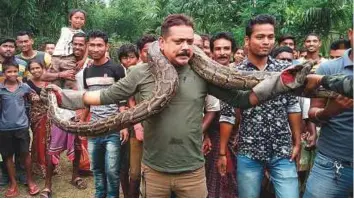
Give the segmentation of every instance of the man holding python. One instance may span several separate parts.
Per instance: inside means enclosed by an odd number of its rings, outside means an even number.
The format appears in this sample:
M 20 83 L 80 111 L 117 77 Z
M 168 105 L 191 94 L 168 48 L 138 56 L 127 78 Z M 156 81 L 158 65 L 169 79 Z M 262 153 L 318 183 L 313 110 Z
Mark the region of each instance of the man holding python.
M 86 92 L 61 90 L 55 87 L 51 87 L 42 90 L 41 97 L 49 101 L 49 114 L 56 125 L 70 132 L 85 136 L 98 136 L 106 133 L 113 129 L 121 129 L 143 120 L 144 132 L 144 145 L 142 165 L 143 197 L 170 197 L 171 191 L 175 193 L 177 197 L 198 197 L 203 198 L 207 196 L 207 192 L 204 165 L 204 158 L 201 150 L 202 140 L 202 117 L 205 95 L 210 94 L 235 107 L 249 108 L 280 94 L 292 91 L 304 84 L 305 78 L 310 71 L 313 63 L 307 63 L 290 68 L 280 73 L 262 73 L 246 74 L 220 65 L 212 61 L 199 49 L 193 46 L 194 26 L 190 18 L 180 14 L 174 14 L 166 17 L 161 27 L 161 36 L 158 42 L 153 43 L 149 49 L 149 64 L 138 65 L 125 77 L 108 88 L 103 90 Z M 101 121 L 80 124 L 70 121 L 62 120 L 56 110 L 57 106 L 68 109 L 77 109 L 92 105 L 114 104 L 137 93 L 139 93 L 138 106 Z

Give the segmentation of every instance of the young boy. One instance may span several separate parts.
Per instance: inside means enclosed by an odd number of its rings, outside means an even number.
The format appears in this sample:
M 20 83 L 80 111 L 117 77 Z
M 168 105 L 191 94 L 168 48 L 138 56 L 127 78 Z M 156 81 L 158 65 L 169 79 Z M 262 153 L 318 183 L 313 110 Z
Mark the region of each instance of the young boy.
M 9 62 L 2 65 L 5 78 L 4 82 L 0 84 L 0 152 L 6 164 L 9 176 L 10 183 L 5 194 L 6 197 L 15 197 L 19 195 L 19 191 L 15 177 L 15 169 L 13 160 L 13 156 L 15 152 L 19 153 L 26 171 L 28 187 L 28 191 L 30 195 L 35 195 L 39 193 L 39 189 L 32 179 L 31 170 L 31 157 L 29 153 L 29 144 L 30 140 L 28 128 L 29 124 L 27 114 L 26 116 L 25 102 L 29 99 L 30 95 L 35 95 L 35 94 L 28 85 L 18 81 L 19 64 L 15 63 Z

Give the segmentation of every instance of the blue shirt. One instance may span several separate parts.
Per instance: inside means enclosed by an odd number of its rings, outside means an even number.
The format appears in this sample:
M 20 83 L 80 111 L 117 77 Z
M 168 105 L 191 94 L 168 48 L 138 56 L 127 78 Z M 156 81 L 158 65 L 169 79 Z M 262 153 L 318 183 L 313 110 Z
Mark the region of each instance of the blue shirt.
M 318 148 L 321 153 L 327 156 L 338 159 L 348 161 L 353 161 L 353 109 L 349 109 L 330 119 L 326 123 L 322 124 L 320 137 L 318 141 Z M 316 71 L 317 74 L 326 75 L 342 74 L 349 75 L 353 75 L 353 63 L 349 56 L 351 49 L 344 52 L 343 57 L 333 60 L 322 63 Z
M 28 93 L 32 92 L 31 88 L 26 84 L 19 82 L 18 88 L 13 92 L 8 90 L 3 83 L 0 83 L 0 131 L 16 130 L 26 128 L 28 128 L 28 118 L 26 114 L 25 104 L 25 100 L 27 100 Z

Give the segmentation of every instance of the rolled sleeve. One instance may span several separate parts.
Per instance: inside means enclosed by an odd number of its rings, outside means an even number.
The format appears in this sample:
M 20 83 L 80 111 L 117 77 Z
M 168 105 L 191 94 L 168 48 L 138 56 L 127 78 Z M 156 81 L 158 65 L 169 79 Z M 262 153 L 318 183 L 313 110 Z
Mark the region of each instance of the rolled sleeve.
M 220 103 L 218 99 L 213 96 L 209 95 L 207 95 L 205 99 L 205 108 L 206 112 L 215 112 L 220 111 Z
M 219 123 L 224 122 L 229 123 L 233 125 L 236 123 L 235 111 L 234 108 L 227 104 L 221 101 L 220 104 L 221 109 L 220 114 Z
M 301 108 L 299 103 L 294 103 L 296 104 L 289 105 L 287 108 L 287 112 L 290 113 L 301 113 L 301 111 L 302 113 Z

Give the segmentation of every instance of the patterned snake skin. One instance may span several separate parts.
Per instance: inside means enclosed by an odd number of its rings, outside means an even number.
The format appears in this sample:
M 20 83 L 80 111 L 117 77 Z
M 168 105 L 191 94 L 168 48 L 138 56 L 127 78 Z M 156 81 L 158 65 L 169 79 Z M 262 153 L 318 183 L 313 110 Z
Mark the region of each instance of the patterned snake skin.
M 118 130 L 123 129 L 144 120 L 150 116 L 161 111 L 164 107 L 173 97 L 178 87 L 178 75 L 174 67 L 165 57 L 161 52 L 157 42 L 153 42 L 148 51 L 149 57 L 149 67 L 155 81 L 155 85 L 152 97 L 149 99 L 141 102 L 134 107 L 130 108 L 124 112 L 118 113 L 107 118 L 91 122 L 80 123 L 62 118 L 60 112 L 55 94 L 50 91 L 48 93 L 49 117 L 55 125 L 68 132 L 83 136 L 100 136 L 113 130 Z M 191 66 L 201 77 L 214 84 L 226 88 L 235 88 L 241 90 L 249 90 L 269 75 L 273 75 L 277 73 L 257 72 L 239 72 L 219 64 L 209 58 L 198 48 L 194 46 L 194 56 L 190 62 Z M 323 95 L 328 97 L 332 93 L 326 93 L 322 92 Z

